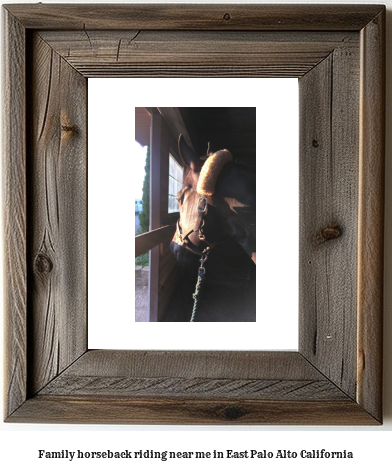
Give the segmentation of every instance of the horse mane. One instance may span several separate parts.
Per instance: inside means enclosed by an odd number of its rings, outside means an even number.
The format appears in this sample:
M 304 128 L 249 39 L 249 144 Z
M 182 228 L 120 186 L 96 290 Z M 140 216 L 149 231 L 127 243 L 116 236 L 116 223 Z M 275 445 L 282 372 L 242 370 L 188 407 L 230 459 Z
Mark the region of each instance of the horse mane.
M 225 164 L 233 160 L 231 153 L 227 150 L 220 150 L 207 158 L 207 159 L 203 165 L 200 174 L 198 182 L 197 189 L 198 194 L 203 195 L 209 196 L 215 194 L 215 186 L 218 178 Z
M 222 169 L 215 186 L 215 197 L 220 198 L 233 198 L 246 205 L 252 208 L 256 208 L 256 168 L 245 163 L 230 161 Z

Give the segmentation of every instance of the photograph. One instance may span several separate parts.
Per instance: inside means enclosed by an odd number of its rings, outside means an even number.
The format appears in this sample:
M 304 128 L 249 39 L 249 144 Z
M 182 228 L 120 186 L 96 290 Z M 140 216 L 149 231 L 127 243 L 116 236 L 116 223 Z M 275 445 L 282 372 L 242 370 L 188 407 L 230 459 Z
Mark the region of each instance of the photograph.
M 144 178 L 142 199 L 143 209 L 135 208 L 136 253 L 150 237 L 150 211 L 148 203 L 159 203 L 158 211 L 151 207 L 160 228 L 165 225 L 175 229 L 171 240 L 155 241 L 159 246 L 159 251 L 135 255 L 135 317 L 137 321 L 154 321 L 153 309 L 157 310 L 156 320 L 163 322 L 255 322 L 256 316 L 256 108 L 236 107 L 162 107 L 158 108 L 135 108 L 135 140 L 146 149 L 146 172 Z M 155 177 L 159 185 L 150 183 L 150 168 L 160 174 Z M 159 126 L 159 139 L 151 141 L 151 129 L 158 135 Z M 150 271 L 157 274 L 149 277 Z

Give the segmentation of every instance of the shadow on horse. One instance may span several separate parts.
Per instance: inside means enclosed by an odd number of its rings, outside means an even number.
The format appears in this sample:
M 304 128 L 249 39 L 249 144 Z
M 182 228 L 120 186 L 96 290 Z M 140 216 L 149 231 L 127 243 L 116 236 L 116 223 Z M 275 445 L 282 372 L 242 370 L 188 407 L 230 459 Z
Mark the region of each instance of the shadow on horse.
M 233 160 L 231 153 L 227 150 L 213 151 L 209 145 L 205 156 L 197 157 L 180 134 L 178 143 L 179 153 L 184 166 L 182 190 L 177 195 L 180 211 L 176 232 L 171 243 L 171 249 L 178 262 L 183 268 L 177 293 L 169 310 L 167 320 L 189 321 L 189 311 L 192 307 L 193 302 L 191 297 L 194 290 L 198 267 L 208 274 L 198 310 L 196 321 L 255 321 L 256 208 L 256 177 L 255 168 Z

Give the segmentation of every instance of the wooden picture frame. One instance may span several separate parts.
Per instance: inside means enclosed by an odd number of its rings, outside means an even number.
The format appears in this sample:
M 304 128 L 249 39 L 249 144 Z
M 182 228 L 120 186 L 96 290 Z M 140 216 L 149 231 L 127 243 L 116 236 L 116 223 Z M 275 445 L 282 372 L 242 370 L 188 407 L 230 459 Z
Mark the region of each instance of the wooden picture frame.
M 5 324 L 6 328 L 5 419 L 10 422 L 196 424 L 380 424 L 382 420 L 382 337 L 384 112 L 385 66 L 385 6 L 370 5 L 76 5 L 20 4 L 4 6 L 4 134 Z M 270 77 L 299 77 L 301 129 L 300 136 L 300 331 L 298 352 L 231 352 L 121 351 L 87 350 L 86 253 L 87 77 L 164 77 Z M 115 256 L 103 255 L 103 271 Z

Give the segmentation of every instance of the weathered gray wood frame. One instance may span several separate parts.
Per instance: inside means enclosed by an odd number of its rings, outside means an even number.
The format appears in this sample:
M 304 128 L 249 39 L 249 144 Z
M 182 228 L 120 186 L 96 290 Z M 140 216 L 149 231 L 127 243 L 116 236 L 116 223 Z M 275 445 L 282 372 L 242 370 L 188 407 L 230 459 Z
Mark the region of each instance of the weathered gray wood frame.
M 252 5 L 144 5 L 37 5 L 9 5 L 4 8 L 4 135 L 5 323 L 6 327 L 5 420 L 17 422 L 300 424 L 378 424 L 382 422 L 382 332 L 384 104 L 385 6 L 342 5 Z M 299 352 L 176 352 L 87 350 L 86 258 L 87 76 L 188 76 L 245 77 L 292 76 L 300 78 L 301 138 L 301 246 L 300 333 Z M 110 265 L 111 252 L 103 248 L 105 264 Z M 336 236 L 325 230 L 328 226 L 340 229 Z

